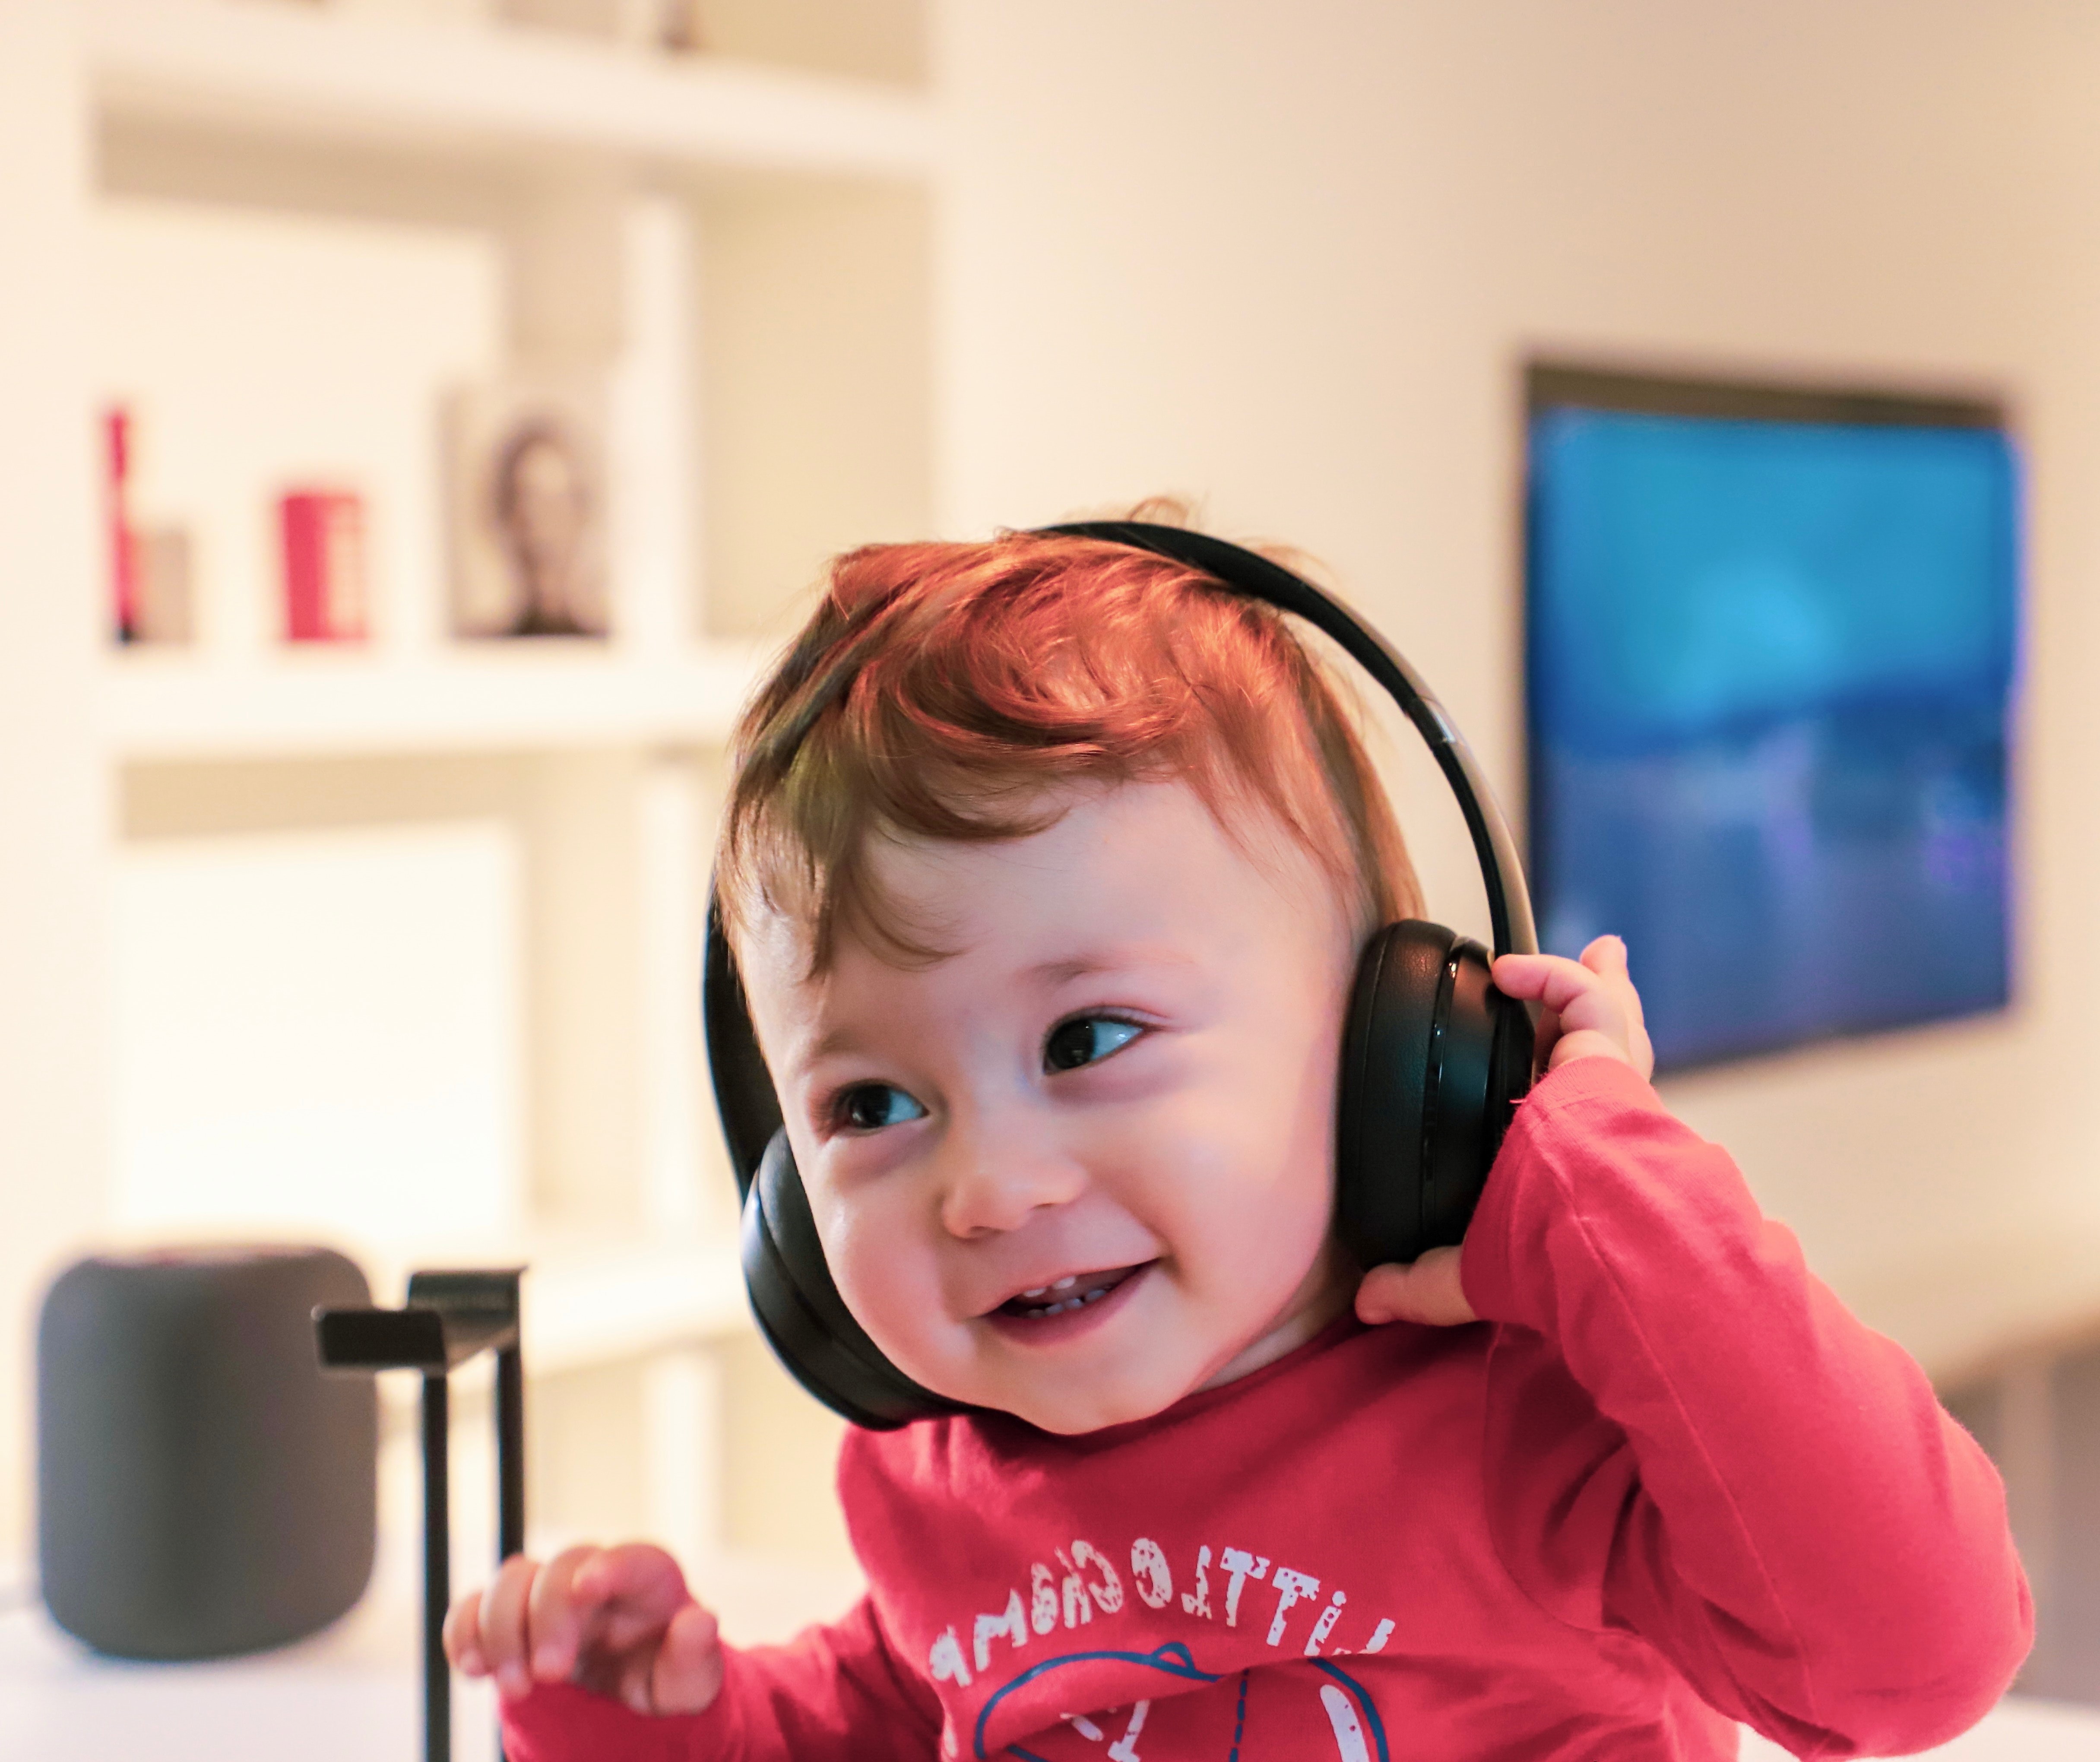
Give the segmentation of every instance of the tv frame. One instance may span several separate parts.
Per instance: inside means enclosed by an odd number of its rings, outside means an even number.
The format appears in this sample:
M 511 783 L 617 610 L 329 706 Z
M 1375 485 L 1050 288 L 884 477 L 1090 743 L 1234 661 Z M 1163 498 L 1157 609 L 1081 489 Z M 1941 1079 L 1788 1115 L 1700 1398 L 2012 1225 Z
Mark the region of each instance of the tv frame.
M 1534 564 L 1530 435 L 1533 419 L 1545 410 L 1576 408 L 1641 414 L 1802 423 L 1983 430 L 2018 441 L 2008 400 L 1995 393 L 1916 391 L 1851 382 L 1813 382 L 1778 377 L 1719 377 L 1538 356 L 1524 363 L 1518 506 L 1520 566 L 1517 670 L 1525 784 L 1522 833 L 1528 869 L 1539 846 L 1542 755 L 1531 725 L 1530 627 Z M 2018 890 L 2010 883 L 2005 894 L 2006 993 L 1996 1006 L 1907 1022 L 1830 1029 L 1766 1046 L 1676 1061 L 1658 1069 L 1658 1076 L 1689 1075 L 1789 1056 L 1815 1047 L 1860 1041 L 2007 1017 L 2020 1002 Z M 2019 793 L 2013 754 L 2023 665 L 2025 625 L 2025 508 L 2015 508 L 2014 666 L 2007 700 L 2006 832 L 2009 860 L 2021 848 Z

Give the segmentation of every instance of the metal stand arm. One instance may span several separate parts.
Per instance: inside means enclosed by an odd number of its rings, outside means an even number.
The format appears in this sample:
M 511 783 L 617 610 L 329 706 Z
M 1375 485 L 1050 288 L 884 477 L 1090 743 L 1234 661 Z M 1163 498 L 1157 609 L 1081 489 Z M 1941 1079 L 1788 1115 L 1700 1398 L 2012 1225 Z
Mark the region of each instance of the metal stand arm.
M 416 1370 L 421 1372 L 424 1508 L 423 1667 L 425 1762 L 451 1762 L 450 1677 L 443 1646 L 443 1628 L 451 1598 L 448 1460 L 450 1371 L 486 1349 L 496 1352 L 495 1420 L 497 1446 L 498 1562 L 523 1551 L 524 1535 L 523 1380 L 519 1341 L 519 1283 L 523 1268 L 423 1272 L 411 1274 L 407 1305 L 400 1309 L 356 1309 L 315 1310 L 317 1345 L 323 1367 L 344 1371 Z

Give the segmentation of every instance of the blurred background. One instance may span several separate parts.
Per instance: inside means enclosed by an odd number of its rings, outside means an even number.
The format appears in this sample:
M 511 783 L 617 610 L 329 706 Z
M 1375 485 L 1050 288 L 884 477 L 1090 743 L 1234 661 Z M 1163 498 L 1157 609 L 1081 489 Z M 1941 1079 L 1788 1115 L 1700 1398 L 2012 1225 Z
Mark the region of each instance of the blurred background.
M 1670 787 L 1713 820 L 1674 872 L 1733 876 L 1727 930 L 1807 976 L 1939 886 L 1945 924 L 1802 1016 L 1734 1013 L 1695 960 L 1664 975 L 1686 1012 L 1665 1099 L 1723 1143 L 1846 1301 L 1917 1354 L 2005 1468 L 2043 1625 L 2023 1689 L 2054 1702 L 2100 1702 L 2100 1128 L 2087 1089 L 2100 729 L 2100 16 L 2062 0 L 1432 4 L 1296 0 L 7 0 L 0 20 L 0 1567 L 10 1755 L 80 1755 L 88 1698 L 176 1736 L 223 1704 L 273 1731 L 377 1697 L 367 1754 L 407 1753 L 416 1460 L 407 1391 L 384 1396 L 380 1571 L 349 1627 L 289 1664 L 182 1677 L 95 1665 L 34 1632 L 33 1336 L 51 1277 L 90 1250 L 235 1240 L 326 1242 L 356 1258 L 387 1304 L 413 1265 L 523 1261 L 533 1543 L 647 1533 L 678 1547 L 746 1638 L 841 1607 L 854 1582 L 829 1486 L 837 1426 L 775 1371 L 746 1318 L 699 1041 L 695 975 L 726 731 L 830 552 L 871 539 L 971 536 L 1178 494 L 1213 531 L 1301 546 L 1425 673 L 1535 836 L 1612 790 L 1568 703 L 1613 672 L 1568 632 L 1657 628 L 1652 534 L 1553 523 L 1601 491 L 1566 417 L 1666 418 L 1650 442 L 1891 431 L 1955 443 L 1956 475 L 1846 501 L 1882 464 L 1758 477 L 1613 477 L 1624 510 L 1668 505 L 1676 543 L 1769 511 L 1789 532 L 1709 559 L 1704 647 L 1656 689 L 1709 691 Z M 1549 934 L 1594 926 L 1696 943 L 1701 882 L 1626 903 L 1560 840 L 1542 900 Z M 1436 916 L 1476 930 L 1485 916 L 1456 813 L 1399 741 L 1395 786 Z M 487 1389 L 467 1377 L 457 1398 L 462 1578 L 486 1546 Z M 1959 506 L 1922 574 L 1829 532 Z

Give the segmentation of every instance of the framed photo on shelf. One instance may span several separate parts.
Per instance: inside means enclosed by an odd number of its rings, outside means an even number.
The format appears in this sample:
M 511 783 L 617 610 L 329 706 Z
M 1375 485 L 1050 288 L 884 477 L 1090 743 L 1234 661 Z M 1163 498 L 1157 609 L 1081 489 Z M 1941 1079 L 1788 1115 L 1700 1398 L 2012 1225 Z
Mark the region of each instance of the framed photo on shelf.
M 585 383 L 512 378 L 462 389 L 451 400 L 448 416 L 454 634 L 462 638 L 605 637 L 608 633 L 606 584 L 607 528 L 606 426 L 603 387 Z

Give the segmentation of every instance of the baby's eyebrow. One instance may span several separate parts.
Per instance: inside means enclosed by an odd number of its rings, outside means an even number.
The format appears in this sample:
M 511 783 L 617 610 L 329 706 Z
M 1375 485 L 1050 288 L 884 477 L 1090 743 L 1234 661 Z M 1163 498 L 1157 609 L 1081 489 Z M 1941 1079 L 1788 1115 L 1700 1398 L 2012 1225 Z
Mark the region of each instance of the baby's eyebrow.
M 1147 966 L 1192 965 L 1192 957 L 1185 952 L 1168 948 L 1138 945 L 1087 952 L 1038 964 L 1025 970 L 1025 978 L 1051 987 L 1092 975 Z
M 800 1062 L 805 1065 L 812 1065 L 836 1055 L 858 1053 L 865 1046 L 865 1037 L 857 1027 L 841 1023 L 829 1028 L 801 1053 Z

